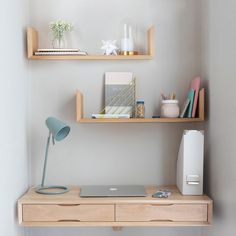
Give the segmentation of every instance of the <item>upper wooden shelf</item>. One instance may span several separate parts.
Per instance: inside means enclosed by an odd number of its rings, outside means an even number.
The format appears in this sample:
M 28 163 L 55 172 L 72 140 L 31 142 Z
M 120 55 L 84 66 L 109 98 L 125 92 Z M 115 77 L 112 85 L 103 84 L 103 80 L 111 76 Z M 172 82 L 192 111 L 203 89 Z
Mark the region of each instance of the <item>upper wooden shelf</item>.
M 102 119 L 84 118 L 83 115 L 83 94 L 79 91 L 77 91 L 76 96 L 76 106 L 77 122 L 80 123 L 184 123 L 199 122 L 203 122 L 205 119 L 204 105 L 205 103 L 205 90 L 201 89 L 199 94 L 198 111 L 198 117 L 194 118 L 140 118 L 120 119 Z
M 57 56 L 38 56 L 34 55 L 34 52 L 37 51 L 38 47 L 38 34 L 37 30 L 32 27 L 28 27 L 27 30 L 27 41 L 28 59 L 37 60 L 150 60 L 154 58 L 154 50 L 155 52 L 154 45 L 154 37 L 155 29 L 153 25 L 148 31 L 147 33 L 148 41 L 148 50 L 147 54 L 143 55 L 137 55 L 127 56 L 121 55 L 115 56 L 97 55 L 77 56 L 72 55 L 66 56 L 61 55 Z

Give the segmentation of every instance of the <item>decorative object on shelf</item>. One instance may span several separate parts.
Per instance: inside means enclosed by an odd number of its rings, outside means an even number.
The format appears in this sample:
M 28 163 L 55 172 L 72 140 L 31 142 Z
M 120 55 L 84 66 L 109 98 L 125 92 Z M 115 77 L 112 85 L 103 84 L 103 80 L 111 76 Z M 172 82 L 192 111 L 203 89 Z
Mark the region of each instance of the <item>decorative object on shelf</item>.
M 120 54 L 123 55 L 137 55 L 138 53 L 135 49 L 135 43 L 136 31 L 136 27 L 132 21 L 131 20 L 127 20 L 123 23 L 122 28 L 122 32 L 123 30 L 121 41 L 121 49 Z
M 56 20 L 58 21 L 51 22 L 49 25 L 49 29 L 51 30 L 53 37 L 52 44 L 53 48 L 65 48 L 65 33 L 73 30 L 73 25 L 71 23 L 63 21 L 64 20 Z
M 164 118 L 175 118 L 179 117 L 180 109 L 178 103 L 179 103 L 178 100 L 162 100 L 161 113 L 161 117 Z
M 144 100 L 138 100 L 136 104 L 136 118 L 145 118 L 145 104 Z
M 146 53 L 139 55 L 128 56 L 120 55 L 115 56 L 97 55 L 88 55 L 84 56 L 78 55 L 37 55 L 36 57 L 35 53 L 39 47 L 38 42 L 38 32 L 35 28 L 31 27 L 27 27 L 27 56 L 29 60 L 89 60 L 121 60 L 151 60 L 154 58 L 155 54 L 154 38 L 155 34 L 155 27 L 153 26 L 148 29 L 147 34 L 148 39 L 147 42 L 147 47 L 148 49 Z
M 116 40 L 107 40 L 109 41 L 102 40 L 102 44 L 103 44 L 101 48 L 103 50 L 103 54 L 106 55 L 118 55 L 117 50 L 118 52 L 118 47 L 116 45 Z
M 205 118 L 205 90 L 206 89 L 202 88 L 199 93 L 199 99 L 198 103 L 199 103 L 197 111 L 198 116 L 194 118 L 161 118 L 156 114 L 151 118 L 145 118 L 141 119 L 137 118 L 123 119 L 122 118 L 116 119 L 102 119 L 96 118 L 96 119 L 89 117 L 84 117 L 84 109 L 83 94 L 78 89 L 76 92 L 76 121 L 80 124 L 85 124 L 114 123 L 167 123 L 193 123 L 204 122 Z M 105 108 L 100 112 L 104 114 Z
M 176 94 L 174 93 L 172 93 L 168 96 L 163 95 L 165 94 L 161 94 L 162 99 L 161 112 L 161 117 L 164 118 L 175 118 L 179 117 L 180 111 L 180 109 L 178 103 L 179 103 L 177 99 L 176 101 Z
M 135 84 L 135 78 L 133 78 L 133 74 L 129 72 L 107 72 L 105 75 L 105 109 L 101 112 L 102 114 L 105 110 L 105 114 L 128 114 L 131 116 L 129 117 L 134 117 L 135 113 L 135 98 L 136 94 L 135 89 L 136 91 Z
M 54 140 L 59 141 L 64 140 L 62 139 L 66 138 L 70 131 L 70 127 L 65 124 L 59 120 L 53 117 L 49 117 L 46 121 L 46 124 L 49 130 L 49 135 L 47 141 L 45 156 L 43 172 L 41 185 L 36 190 L 37 193 L 42 194 L 52 195 L 61 194 L 68 192 L 68 188 L 64 186 L 46 186 L 44 185 L 46 172 L 47 163 L 49 147 L 51 139 L 52 137 L 53 144 L 54 146 L 55 142 Z M 54 191 L 49 191 L 51 190 L 55 190 L 60 190 L 56 192 Z

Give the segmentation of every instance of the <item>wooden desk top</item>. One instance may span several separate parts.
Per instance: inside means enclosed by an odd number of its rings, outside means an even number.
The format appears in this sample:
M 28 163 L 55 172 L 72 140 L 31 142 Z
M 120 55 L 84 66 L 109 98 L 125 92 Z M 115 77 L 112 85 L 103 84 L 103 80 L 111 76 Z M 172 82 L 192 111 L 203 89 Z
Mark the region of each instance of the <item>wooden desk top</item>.
M 196 204 L 203 203 L 207 204 L 211 204 L 212 200 L 208 196 L 204 195 L 200 196 L 183 196 L 178 190 L 176 186 L 168 186 L 156 187 L 152 186 L 146 187 L 146 191 L 148 195 L 147 197 L 116 197 L 82 198 L 79 195 L 80 191 L 80 187 L 71 186 L 73 187 L 69 187 L 69 192 L 64 194 L 58 195 L 49 195 L 37 194 L 35 191 L 35 187 L 30 188 L 27 193 L 20 198 L 18 202 L 20 204 L 138 204 L 172 204 L 176 203 L 183 204 L 189 203 Z M 152 194 L 161 189 L 171 190 L 172 194 L 169 198 L 165 199 L 159 198 L 153 198 Z

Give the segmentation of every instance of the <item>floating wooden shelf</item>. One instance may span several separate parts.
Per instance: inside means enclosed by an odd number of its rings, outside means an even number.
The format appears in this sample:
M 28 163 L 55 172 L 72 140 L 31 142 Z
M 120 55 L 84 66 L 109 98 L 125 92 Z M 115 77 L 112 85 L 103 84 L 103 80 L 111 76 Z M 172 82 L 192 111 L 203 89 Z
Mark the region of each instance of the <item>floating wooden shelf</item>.
M 34 52 L 37 51 L 38 47 L 38 32 L 32 27 L 28 27 L 27 30 L 27 43 L 28 55 L 28 59 L 37 60 L 150 60 L 154 58 L 154 50 L 155 52 L 154 45 L 154 33 L 155 29 L 153 25 L 148 31 L 147 33 L 148 41 L 148 53 L 145 55 L 139 55 L 125 56 L 121 55 L 115 56 L 95 55 L 79 56 L 69 55 L 65 56 L 61 55 L 57 56 L 38 56 L 34 55 Z
M 102 119 L 84 118 L 83 115 L 83 96 L 81 92 L 77 90 L 76 97 L 76 104 L 77 122 L 82 123 L 184 123 L 199 122 L 203 122 L 205 118 L 204 110 L 205 90 L 201 88 L 199 96 L 198 109 L 198 117 L 194 118 L 148 118 L 140 119 L 136 118 L 124 119 Z
M 34 188 L 30 188 L 28 192 L 18 201 L 18 220 L 20 225 L 30 227 L 47 227 L 61 226 L 65 227 L 94 226 L 108 226 L 115 227 L 134 226 L 162 226 L 166 227 L 177 226 L 207 226 L 211 225 L 212 217 L 212 200 L 205 195 L 199 196 L 182 196 L 175 186 L 166 186 L 161 188 L 153 187 L 146 187 L 147 197 L 118 197 L 80 198 L 80 191 L 79 187 L 69 187 L 70 191 L 62 195 L 47 195 L 37 194 Z M 151 195 L 162 188 L 171 190 L 172 194 L 169 198 L 163 199 L 153 198 Z

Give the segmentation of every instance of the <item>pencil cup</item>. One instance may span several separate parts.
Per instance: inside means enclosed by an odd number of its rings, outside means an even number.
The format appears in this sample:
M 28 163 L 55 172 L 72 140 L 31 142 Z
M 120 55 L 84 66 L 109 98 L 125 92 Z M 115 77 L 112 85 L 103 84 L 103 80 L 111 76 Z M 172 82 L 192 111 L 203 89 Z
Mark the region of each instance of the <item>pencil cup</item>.
M 175 118 L 179 117 L 180 111 L 180 109 L 178 103 L 179 103 L 178 100 L 164 100 L 162 101 L 161 112 L 161 117 L 164 118 Z

